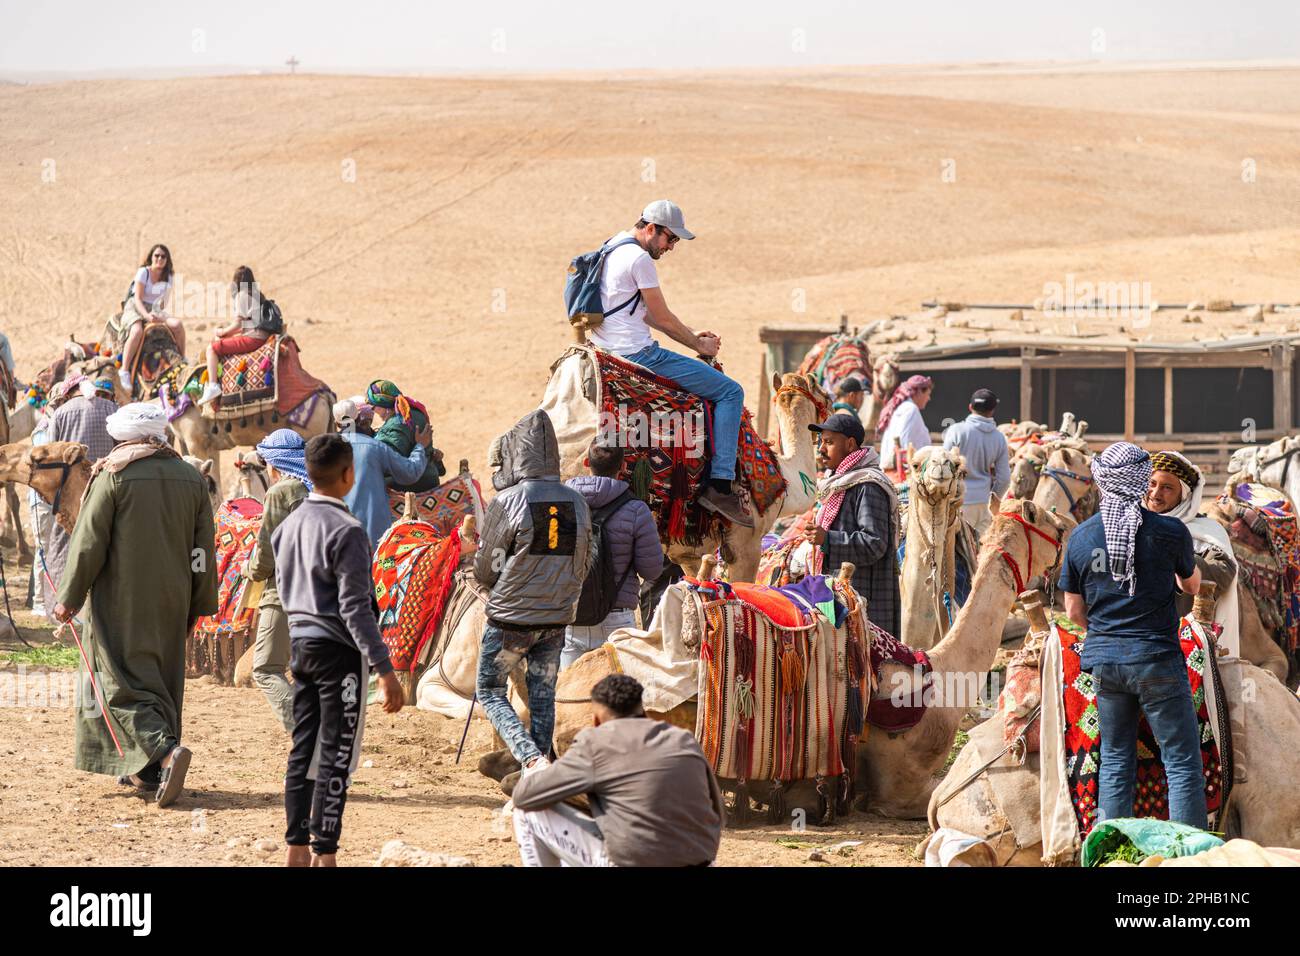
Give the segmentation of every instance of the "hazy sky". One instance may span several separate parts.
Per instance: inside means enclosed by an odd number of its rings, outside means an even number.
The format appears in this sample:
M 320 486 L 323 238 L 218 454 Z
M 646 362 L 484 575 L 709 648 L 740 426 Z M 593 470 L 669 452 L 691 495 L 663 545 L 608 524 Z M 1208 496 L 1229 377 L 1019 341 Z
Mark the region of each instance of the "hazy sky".
M 602 0 L 479 2 L 417 2 L 413 0 L 223 0 L 219 2 L 176 0 L 0 0 L 0 72 L 245 68 L 281 68 L 286 56 L 296 55 L 305 70 L 519 70 L 781 66 L 973 61 L 1292 58 L 1300 55 L 1300 4 L 1293 0 L 1099 0 L 1068 4 L 1055 0 L 888 0 L 877 2 L 726 0 L 665 0 L 655 3 Z

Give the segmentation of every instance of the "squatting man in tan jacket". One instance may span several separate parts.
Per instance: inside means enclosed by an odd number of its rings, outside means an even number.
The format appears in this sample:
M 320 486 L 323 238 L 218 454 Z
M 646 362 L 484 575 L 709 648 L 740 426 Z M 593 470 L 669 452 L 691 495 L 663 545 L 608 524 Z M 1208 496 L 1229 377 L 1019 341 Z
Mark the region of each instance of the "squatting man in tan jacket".
M 712 863 L 718 850 L 725 814 L 722 794 L 709 764 L 692 733 L 646 716 L 642 706 L 643 686 L 629 675 L 612 674 L 599 681 L 591 691 L 593 726 L 579 733 L 570 749 L 556 763 L 525 769 L 512 794 L 515 834 L 524 866 L 703 866 Z M 589 816 L 563 801 L 585 794 L 592 810 Z

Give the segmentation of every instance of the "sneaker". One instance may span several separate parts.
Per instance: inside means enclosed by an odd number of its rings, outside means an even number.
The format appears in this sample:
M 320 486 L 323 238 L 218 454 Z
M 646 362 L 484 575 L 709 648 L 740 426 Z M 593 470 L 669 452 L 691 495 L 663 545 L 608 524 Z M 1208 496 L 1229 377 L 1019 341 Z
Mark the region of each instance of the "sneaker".
M 521 776 L 535 772 L 551 765 L 547 757 L 539 755 L 526 764 L 521 771 Z
M 130 373 L 124 368 L 119 370 L 118 376 L 119 382 L 123 389 L 130 391 L 132 388 L 133 383 Z
M 208 403 L 220 397 L 221 393 L 221 389 L 219 385 L 210 382 L 205 388 L 199 400 L 198 404 L 203 405 Z
M 698 499 L 701 507 L 720 516 L 735 525 L 747 528 L 755 527 L 754 518 L 745 507 L 739 495 L 733 493 L 727 495 L 711 487 L 705 490 Z

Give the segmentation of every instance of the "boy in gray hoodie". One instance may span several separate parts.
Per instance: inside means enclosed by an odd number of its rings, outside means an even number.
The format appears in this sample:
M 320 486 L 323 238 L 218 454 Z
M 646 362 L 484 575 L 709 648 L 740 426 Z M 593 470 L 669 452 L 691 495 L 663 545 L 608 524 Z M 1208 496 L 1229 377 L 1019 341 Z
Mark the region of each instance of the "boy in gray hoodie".
M 980 388 L 972 396 L 967 418 L 950 426 L 944 433 L 944 449 L 957 448 L 965 460 L 967 472 L 963 510 L 963 518 L 981 536 L 991 523 L 990 500 L 992 496 L 1000 497 L 1007 491 L 1010 482 L 1009 451 L 1006 438 L 998 429 L 993 417 L 999 400 L 990 389 Z

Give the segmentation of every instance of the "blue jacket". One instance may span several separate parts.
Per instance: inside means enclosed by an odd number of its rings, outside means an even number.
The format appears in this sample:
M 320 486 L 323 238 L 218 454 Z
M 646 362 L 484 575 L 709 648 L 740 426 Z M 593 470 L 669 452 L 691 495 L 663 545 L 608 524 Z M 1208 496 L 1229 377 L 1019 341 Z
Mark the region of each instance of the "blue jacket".
M 626 503 L 607 520 L 603 533 L 603 543 L 610 549 L 616 581 L 629 571 L 614 605 L 618 609 L 637 608 L 639 598 L 638 578 L 652 582 L 662 574 L 664 555 L 653 515 L 645 501 L 633 500 Z M 603 476 L 583 475 L 569 480 L 566 484 L 582 494 L 593 512 L 617 499 L 628 487 L 628 482 Z
M 1008 443 L 992 418 L 972 413 L 964 421 L 953 424 L 944 432 L 944 449 L 957 448 L 965 459 L 966 471 L 964 504 L 988 504 L 991 493 L 1001 497 L 1009 488 L 1010 478 Z
M 413 484 L 423 473 L 426 466 L 426 450 L 418 444 L 407 458 L 403 458 L 390 447 L 371 436 L 353 432 L 345 432 L 342 437 L 352 445 L 355 480 L 354 487 L 344 500 L 349 510 L 362 524 L 370 541 L 372 551 L 394 520 L 388 496 L 388 484 Z

